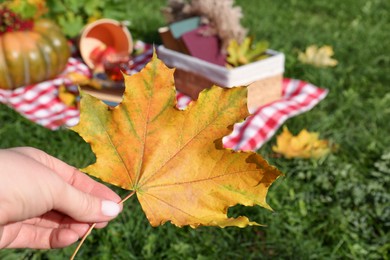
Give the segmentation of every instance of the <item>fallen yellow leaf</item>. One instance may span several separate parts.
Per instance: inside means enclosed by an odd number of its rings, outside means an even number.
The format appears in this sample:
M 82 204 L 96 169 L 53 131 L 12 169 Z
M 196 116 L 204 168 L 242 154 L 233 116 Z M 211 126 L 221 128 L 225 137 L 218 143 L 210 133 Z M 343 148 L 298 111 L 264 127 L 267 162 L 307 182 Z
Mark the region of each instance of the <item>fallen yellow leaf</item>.
M 66 77 L 71 80 L 73 84 L 80 85 L 87 85 L 96 89 L 102 89 L 102 85 L 95 79 L 91 79 L 88 77 L 78 72 L 71 72 L 67 74 L 66 73 Z
M 326 45 L 319 48 L 315 45 L 311 45 L 306 48 L 305 52 L 300 52 L 298 56 L 298 58 L 301 62 L 306 64 L 310 64 L 317 67 L 333 67 L 337 65 L 338 61 L 335 59 L 330 58 L 334 55 L 333 47 Z
M 315 132 L 309 132 L 305 129 L 301 130 L 297 136 L 293 136 L 286 126 L 284 127 L 282 133 L 276 137 L 276 146 L 271 147 L 274 152 L 281 154 L 288 159 L 293 158 L 313 158 L 317 159 L 322 157 L 328 154 L 331 150 L 328 140 L 319 140 L 319 133 Z
M 76 106 L 77 101 L 76 99 L 76 95 L 73 93 L 69 92 L 65 86 L 64 85 L 60 85 L 58 91 L 58 96 L 61 101 L 66 105 L 71 107 L 72 106 Z

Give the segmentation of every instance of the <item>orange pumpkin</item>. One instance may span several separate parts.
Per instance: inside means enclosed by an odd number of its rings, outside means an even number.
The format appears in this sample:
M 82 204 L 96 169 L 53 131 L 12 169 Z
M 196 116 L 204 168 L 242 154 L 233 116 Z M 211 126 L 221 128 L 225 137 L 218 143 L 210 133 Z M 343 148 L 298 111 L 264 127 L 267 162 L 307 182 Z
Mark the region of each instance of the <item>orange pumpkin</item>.
M 66 38 L 57 25 L 50 21 L 42 19 L 34 22 L 34 27 L 29 31 L 21 31 L 7 32 L 0 36 L 0 88 L 5 89 L 14 89 L 19 87 L 44 81 L 53 78 L 59 74 L 64 70 L 70 55 L 70 48 Z

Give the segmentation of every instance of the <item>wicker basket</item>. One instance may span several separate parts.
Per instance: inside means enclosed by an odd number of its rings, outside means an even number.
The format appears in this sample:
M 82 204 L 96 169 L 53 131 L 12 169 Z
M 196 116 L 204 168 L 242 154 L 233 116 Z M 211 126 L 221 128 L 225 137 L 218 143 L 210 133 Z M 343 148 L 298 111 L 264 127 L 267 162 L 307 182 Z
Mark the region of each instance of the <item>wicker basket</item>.
M 203 89 L 211 87 L 213 85 L 229 88 L 237 86 L 248 86 L 248 108 L 250 112 L 254 112 L 258 107 L 274 101 L 280 99 L 282 92 L 281 88 L 284 69 L 284 54 L 275 51 L 269 50 L 270 57 L 266 59 L 232 69 L 228 69 L 196 58 L 191 56 L 167 49 L 159 45 L 158 52 L 159 59 L 162 59 L 167 66 L 177 68 L 174 75 L 176 89 L 195 100 Z

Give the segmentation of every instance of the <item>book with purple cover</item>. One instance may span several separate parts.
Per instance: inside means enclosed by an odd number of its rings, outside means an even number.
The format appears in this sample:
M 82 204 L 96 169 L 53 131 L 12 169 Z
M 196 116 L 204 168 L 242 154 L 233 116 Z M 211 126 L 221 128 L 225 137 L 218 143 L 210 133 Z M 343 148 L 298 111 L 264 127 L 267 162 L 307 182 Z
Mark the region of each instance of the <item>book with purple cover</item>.
M 204 36 L 201 32 L 207 28 L 207 26 L 202 26 L 191 31 L 184 33 L 181 37 L 181 39 L 188 51 L 189 55 L 209 62 L 215 64 L 222 66 L 225 66 L 226 62 L 226 55 L 222 53 L 220 49 L 220 43 L 218 37 L 215 35 L 208 36 Z

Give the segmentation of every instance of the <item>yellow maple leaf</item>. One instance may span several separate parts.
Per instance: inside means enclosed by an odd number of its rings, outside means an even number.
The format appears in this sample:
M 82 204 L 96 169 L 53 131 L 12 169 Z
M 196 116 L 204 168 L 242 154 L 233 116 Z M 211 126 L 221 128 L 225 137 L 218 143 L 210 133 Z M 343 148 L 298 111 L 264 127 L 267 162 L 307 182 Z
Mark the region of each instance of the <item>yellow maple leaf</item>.
M 331 151 L 328 140 L 319 140 L 319 133 L 315 132 L 309 132 L 305 129 L 301 130 L 297 136 L 293 136 L 286 126 L 284 127 L 282 133 L 276 137 L 276 146 L 271 147 L 273 151 L 282 155 L 287 158 L 313 158 L 317 159 L 322 157 L 328 154 Z
M 66 77 L 71 80 L 73 84 L 80 85 L 87 85 L 96 89 L 102 89 L 102 84 L 97 81 L 97 80 L 92 78 L 92 79 L 79 72 L 71 72 L 67 74 L 66 73 Z
M 301 62 L 306 64 L 310 64 L 317 67 L 333 67 L 337 65 L 338 61 L 335 59 L 330 58 L 334 55 L 333 47 L 326 45 L 319 48 L 315 45 L 311 45 L 306 48 L 305 52 L 299 52 L 298 58 Z
M 58 91 L 58 96 L 59 98 L 65 105 L 70 106 L 76 106 L 77 102 L 77 98 L 75 94 L 68 91 L 66 87 L 64 85 L 60 85 Z
M 81 104 L 80 123 L 73 128 L 91 147 L 96 156 L 96 161 L 82 170 L 109 183 L 135 192 L 145 214 L 152 226 L 157 226 L 169 221 L 179 227 L 188 225 L 194 228 L 200 226 L 236 226 L 259 225 L 244 216 L 235 218 L 226 216 L 228 208 L 238 204 L 249 206 L 258 205 L 270 209 L 266 201 L 266 195 L 271 184 L 281 174 L 276 168 L 270 165 L 258 154 L 251 152 L 236 152 L 222 147 L 222 137 L 230 133 L 232 125 L 248 116 L 246 101 L 247 90 L 243 87 L 227 89 L 216 87 L 203 91 L 197 101 L 193 102 L 183 111 L 177 109 L 173 76 L 174 70 L 166 67 L 154 54 L 153 58 L 141 72 L 131 76 L 124 75 L 126 86 L 122 102 L 117 106 L 112 108 L 86 93 L 82 93 Z

